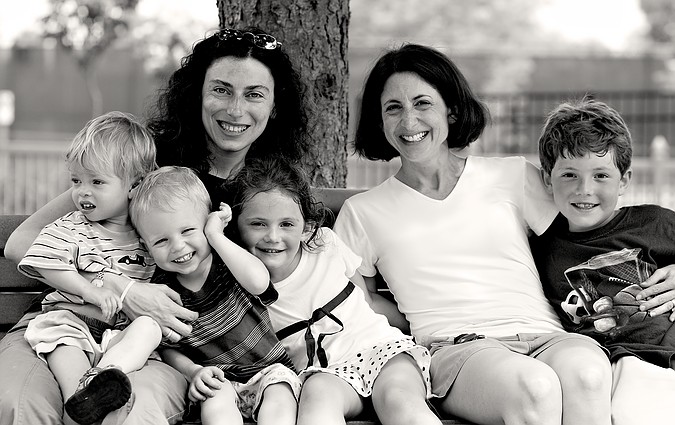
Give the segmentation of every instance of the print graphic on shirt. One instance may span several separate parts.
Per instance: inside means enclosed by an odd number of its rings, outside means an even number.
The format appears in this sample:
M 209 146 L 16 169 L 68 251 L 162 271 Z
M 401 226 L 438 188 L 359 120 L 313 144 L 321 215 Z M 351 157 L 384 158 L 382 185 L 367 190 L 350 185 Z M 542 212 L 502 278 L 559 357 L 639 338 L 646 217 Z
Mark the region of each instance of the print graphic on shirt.
M 647 313 L 639 310 L 639 304 L 635 297 L 642 289 L 639 284 L 645 280 L 654 272 L 655 266 L 646 262 L 641 259 L 641 249 L 624 249 L 595 256 L 583 263 L 567 269 L 564 275 L 573 289 L 560 305 L 575 324 L 579 324 L 581 328 L 590 327 L 601 333 L 617 333 L 619 327 L 629 324 L 643 322 L 647 317 Z

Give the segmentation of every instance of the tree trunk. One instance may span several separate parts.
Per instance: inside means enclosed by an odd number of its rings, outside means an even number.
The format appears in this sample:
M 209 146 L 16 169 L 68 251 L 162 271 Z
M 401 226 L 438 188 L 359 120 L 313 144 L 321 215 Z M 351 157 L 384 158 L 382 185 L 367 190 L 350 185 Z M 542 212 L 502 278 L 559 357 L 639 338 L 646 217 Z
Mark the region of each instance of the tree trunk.
M 221 28 L 240 28 L 250 25 L 256 26 L 270 33 L 283 43 L 283 47 L 293 61 L 307 88 L 307 97 L 310 102 L 309 130 L 312 144 L 308 157 L 303 161 L 315 187 L 345 187 L 347 170 L 348 102 L 348 62 L 347 58 L 349 11 L 348 0 L 217 0 Z

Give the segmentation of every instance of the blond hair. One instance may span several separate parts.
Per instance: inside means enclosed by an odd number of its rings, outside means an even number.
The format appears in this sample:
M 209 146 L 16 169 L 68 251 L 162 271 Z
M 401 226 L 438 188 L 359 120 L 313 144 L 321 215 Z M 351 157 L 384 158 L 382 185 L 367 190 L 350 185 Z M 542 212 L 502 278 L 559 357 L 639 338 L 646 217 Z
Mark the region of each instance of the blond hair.
M 137 189 L 130 202 L 129 213 L 132 224 L 136 226 L 140 217 L 156 210 L 167 212 L 174 211 L 175 200 L 187 200 L 203 210 L 205 216 L 211 211 L 211 201 L 209 193 L 203 183 L 190 168 L 175 166 L 164 166 L 147 174 Z
M 102 115 L 91 120 L 77 133 L 66 154 L 66 161 L 69 168 L 75 163 L 86 170 L 95 172 L 106 171 L 128 182 L 136 182 L 149 172 L 156 168 L 156 147 L 152 136 L 148 130 L 137 118 L 130 114 L 117 111 L 113 111 Z

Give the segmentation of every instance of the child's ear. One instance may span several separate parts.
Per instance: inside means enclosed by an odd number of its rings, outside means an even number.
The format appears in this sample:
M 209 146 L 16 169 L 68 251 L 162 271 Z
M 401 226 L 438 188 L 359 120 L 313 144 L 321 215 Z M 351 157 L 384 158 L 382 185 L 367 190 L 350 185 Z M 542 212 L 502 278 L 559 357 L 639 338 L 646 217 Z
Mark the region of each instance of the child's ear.
M 628 187 L 631 179 L 632 177 L 632 169 L 628 169 L 623 175 L 620 180 L 619 186 L 619 190 L 618 195 L 621 196 L 624 194 Z
M 552 195 L 553 192 L 551 178 L 550 174 L 546 172 L 542 167 L 540 171 L 541 176 L 545 186 L 547 192 Z
M 129 190 L 128 195 L 128 199 L 132 199 L 136 192 L 136 190 L 140 184 L 142 179 L 138 179 L 134 182 L 133 182 Z
M 305 223 L 305 227 L 303 233 L 301 237 L 301 241 L 303 242 L 307 242 L 314 232 L 316 228 L 316 222 L 310 221 L 309 221 Z

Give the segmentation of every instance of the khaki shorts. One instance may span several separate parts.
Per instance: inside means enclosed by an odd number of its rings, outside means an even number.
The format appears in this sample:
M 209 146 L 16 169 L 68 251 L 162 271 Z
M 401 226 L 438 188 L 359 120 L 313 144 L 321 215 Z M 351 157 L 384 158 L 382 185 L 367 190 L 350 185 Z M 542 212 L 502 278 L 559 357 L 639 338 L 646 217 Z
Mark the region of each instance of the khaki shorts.
M 567 340 L 583 340 L 600 347 L 596 341 L 589 337 L 579 334 L 563 332 L 555 332 L 542 334 L 528 333 L 520 334 L 510 337 L 479 339 L 455 345 L 451 340 L 432 343 L 430 352 L 432 353 L 430 370 L 433 396 L 444 398 L 454 383 L 459 373 L 467 360 L 476 353 L 485 349 L 497 349 L 506 350 L 535 358 L 544 351 L 554 345 Z
M 231 382 L 234 389 L 238 396 L 237 405 L 243 417 L 257 419 L 257 412 L 262 401 L 264 391 L 269 385 L 280 383 L 286 383 L 291 389 L 296 400 L 299 400 L 301 388 L 301 383 L 300 379 L 296 373 L 287 367 L 281 364 L 275 363 L 265 368 L 252 377 L 245 383 Z

